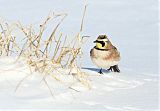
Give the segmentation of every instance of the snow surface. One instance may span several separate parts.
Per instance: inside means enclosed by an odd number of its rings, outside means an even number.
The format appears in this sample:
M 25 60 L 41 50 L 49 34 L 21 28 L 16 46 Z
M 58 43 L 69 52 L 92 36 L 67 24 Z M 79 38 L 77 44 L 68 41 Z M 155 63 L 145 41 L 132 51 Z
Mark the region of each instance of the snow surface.
M 131 111 L 153 111 L 157 109 L 158 105 L 158 78 L 152 76 L 148 76 L 136 73 L 130 72 L 126 72 L 118 74 L 116 73 L 109 73 L 104 70 L 105 74 L 104 75 L 100 75 L 96 73 L 97 69 L 91 68 L 85 68 L 85 70 L 89 74 L 90 84 L 92 88 L 90 90 L 85 87 L 81 85 L 76 83 L 73 85 L 70 84 L 71 78 L 64 83 L 59 82 L 48 76 L 47 79 L 48 84 L 52 90 L 53 96 L 51 94 L 47 86 L 43 80 L 44 75 L 36 73 L 31 74 L 29 68 L 25 62 L 19 62 L 15 63 L 15 58 L 4 57 L 0 59 L 0 86 L 1 90 L 0 95 L 1 100 L 0 101 L 0 107 L 3 111 L 5 109 L 24 110 L 55 110 L 96 110 Z M 15 92 L 17 86 L 23 78 L 24 80 L 21 84 Z M 74 90 L 67 88 L 71 86 Z
M 88 5 L 87 14 L 85 18 L 85 24 L 83 34 L 91 36 L 86 43 L 84 47 L 83 70 L 88 74 L 92 88 L 91 90 L 86 89 L 79 84 L 75 84 L 74 88 L 76 88 L 79 92 L 69 89 L 69 83 L 65 84 L 65 85 L 55 81 L 50 78 L 47 78 L 50 86 L 52 87 L 54 96 L 52 97 L 45 83 L 41 81 L 42 79 L 42 75 L 35 73 L 31 75 L 25 80 L 22 83 L 15 93 L 15 89 L 17 85 L 26 75 L 30 74 L 30 72 L 27 65 L 23 62 L 14 63 L 15 58 L 9 58 L 1 57 L 0 60 L 0 109 L 3 110 L 73 110 L 96 110 L 119 111 L 158 111 L 159 99 L 158 91 L 159 87 L 158 81 L 159 77 L 158 66 L 158 1 L 154 0 L 89 0 Z M 71 36 L 79 31 L 80 24 L 84 2 L 79 0 L 69 0 L 65 1 L 59 0 L 19 0 L 0 0 L 0 17 L 10 22 L 19 20 L 23 23 L 37 25 L 47 16 L 50 11 L 61 12 L 65 12 L 69 15 L 59 30 Z M 105 33 L 108 35 L 112 42 L 117 46 L 121 53 L 122 59 L 120 63 L 121 74 L 107 72 L 103 75 L 98 75 L 96 66 L 91 61 L 89 57 L 89 51 L 94 46 L 93 42 L 99 34 L 103 34 Z

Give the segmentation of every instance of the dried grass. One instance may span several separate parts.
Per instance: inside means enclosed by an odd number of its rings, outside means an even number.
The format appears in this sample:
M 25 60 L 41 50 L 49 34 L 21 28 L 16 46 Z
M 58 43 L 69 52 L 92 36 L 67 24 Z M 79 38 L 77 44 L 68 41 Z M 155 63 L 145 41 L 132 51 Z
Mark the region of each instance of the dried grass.
M 12 56 L 13 54 L 17 56 L 17 61 L 21 60 L 19 59 L 21 58 L 25 58 L 30 68 L 31 72 L 36 71 L 45 75 L 43 79 L 43 80 L 46 84 L 48 88 L 49 87 L 45 78 L 48 75 L 58 81 L 63 82 L 59 77 L 58 75 L 63 73 L 58 69 L 68 69 L 70 70 L 68 74 L 68 75 L 72 74 L 72 75 L 77 81 L 81 83 L 89 89 L 90 89 L 90 86 L 88 77 L 85 73 L 81 71 L 81 69 L 77 64 L 77 58 L 82 55 L 82 50 L 81 48 L 83 44 L 82 41 L 83 37 L 79 34 L 82 32 L 85 13 L 86 13 L 86 9 L 87 5 L 85 7 L 80 28 L 80 32 L 78 32 L 76 36 L 73 36 L 73 40 L 69 41 L 68 37 L 63 35 L 63 33 L 57 34 L 56 35 L 58 27 L 62 24 L 63 20 L 67 17 L 67 14 L 55 14 L 49 15 L 39 27 L 39 31 L 35 32 L 35 30 L 32 25 L 27 26 L 23 26 L 20 22 L 16 23 L 16 24 L 12 30 L 11 26 L 6 23 L 2 24 L 1 22 L 0 25 L 0 56 Z M 57 21 L 57 17 L 60 20 L 54 28 L 49 37 L 43 37 L 46 30 L 47 24 L 48 24 L 53 20 Z M 18 29 L 23 33 L 25 37 L 22 41 L 24 45 L 20 45 L 16 40 L 19 38 L 13 36 L 12 32 L 15 27 L 16 31 Z M 26 77 L 18 84 L 17 89 Z M 73 69 L 76 69 L 76 72 L 72 72 Z M 69 44 L 66 43 L 68 42 Z

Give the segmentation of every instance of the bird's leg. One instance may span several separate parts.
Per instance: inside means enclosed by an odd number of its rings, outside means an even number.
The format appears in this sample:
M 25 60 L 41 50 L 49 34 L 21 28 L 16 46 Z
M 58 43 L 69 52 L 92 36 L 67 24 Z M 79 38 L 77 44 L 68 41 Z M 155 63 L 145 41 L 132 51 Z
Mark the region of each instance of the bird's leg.
M 103 74 L 102 69 L 102 67 L 98 73 Z
M 108 71 L 112 71 L 112 65 L 108 70 Z

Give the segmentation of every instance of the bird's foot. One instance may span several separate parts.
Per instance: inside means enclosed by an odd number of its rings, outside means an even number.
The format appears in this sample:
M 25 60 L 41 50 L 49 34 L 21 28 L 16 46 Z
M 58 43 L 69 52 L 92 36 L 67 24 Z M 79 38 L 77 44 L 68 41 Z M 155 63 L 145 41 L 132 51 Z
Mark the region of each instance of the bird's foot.
M 103 74 L 102 69 L 102 67 L 98 73 Z

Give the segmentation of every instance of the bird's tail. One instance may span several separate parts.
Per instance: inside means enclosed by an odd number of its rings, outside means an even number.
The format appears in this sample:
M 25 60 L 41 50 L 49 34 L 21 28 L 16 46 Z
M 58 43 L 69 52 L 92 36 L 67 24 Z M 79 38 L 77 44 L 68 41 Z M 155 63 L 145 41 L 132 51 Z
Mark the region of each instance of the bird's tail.
M 111 66 L 110 69 L 115 72 L 120 72 L 120 70 L 118 66 L 119 65 L 113 65 L 115 66 Z

